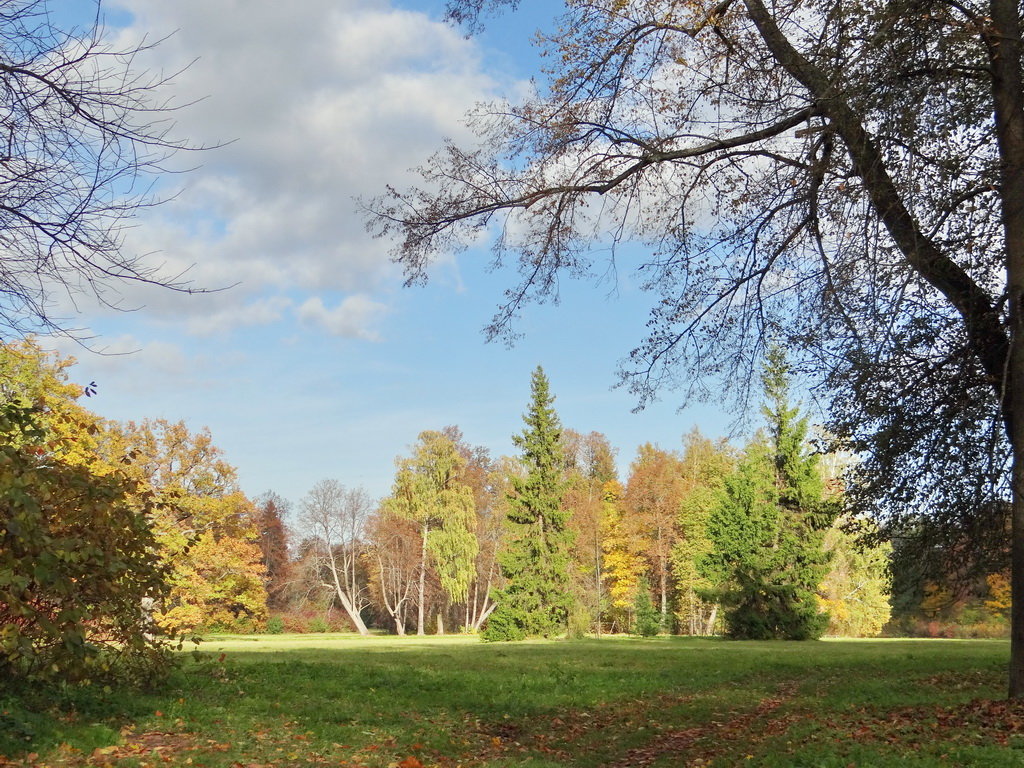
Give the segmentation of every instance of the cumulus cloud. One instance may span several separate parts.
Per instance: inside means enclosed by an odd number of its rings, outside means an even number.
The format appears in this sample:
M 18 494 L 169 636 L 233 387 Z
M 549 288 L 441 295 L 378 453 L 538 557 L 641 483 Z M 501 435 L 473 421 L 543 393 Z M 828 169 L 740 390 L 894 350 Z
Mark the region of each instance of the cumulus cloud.
M 461 118 L 476 102 L 494 95 L 496 84 L 482 71 L 476 46 L 457 31 L 420 13 L 396 9 L 378 0 L 304 0 L 300 7 L 274 0 L 210 2 L 206 0 L 118 0 L 117 6 L 131 14 L 132 25 L 118 31 L 118 46 L 170 35 L 140 60 L 151 70 L 179 73 L 170 88 L 178 102 L 189 105 L 177 112 L 177 134 L 196 144 L 221 145 L 183 158 L 183 164 L 199 166 L 181 178 L 184 185 L 171 201 L 149 212 L 127 235 L 127 247 L 150 256 L 169 275 L 184 273 L 195 287 L 236 286 L 213 303 L 128 285 L 121 303 L 142 306 L 153 316 L 182 323 L 188 332 L 201 334 L 280 319 L 286 307 L 266 295 L 303 294 L 309 298 L 298 311 L 332 332 L 368 339 L 373 331 L 351 325 L 379 317 L 380 295 L 395 281 L 395 268 L 386 257 L 386 245 L 369 239 L 353 198 L 374 196 L 389 182 L 401 184 L 409 168 L 423 162 L 444 136 L 465 137 Z M 340 292 L 350 296 L 339 306 L 328 310 L 319 297 Z
M 320 327 L 331 335 L 350 338 L 359 338 L 370 341 L 378 341 L 380 336 L 372 330 L 374 322 L 387 312 L 387 306 L 362 295 L 354 295 L 346 298 L 333 308 L 326 307 L 319 296 L 311 297 L 296 309 L 296 314 L 302 322 Z
M 237 327 L 266 325 L 280 320 L 286 309 L 292 305 L 292 301 L 286 297 L 274 296 L 254 300 L 240 306 L 226 305 L 222 304 L 217 310 L 210 313 L 197 314 L 188 318 L 187 330 L 194 335 L 209 336 Z M 218 298 L 224 294 L 217 294 Z

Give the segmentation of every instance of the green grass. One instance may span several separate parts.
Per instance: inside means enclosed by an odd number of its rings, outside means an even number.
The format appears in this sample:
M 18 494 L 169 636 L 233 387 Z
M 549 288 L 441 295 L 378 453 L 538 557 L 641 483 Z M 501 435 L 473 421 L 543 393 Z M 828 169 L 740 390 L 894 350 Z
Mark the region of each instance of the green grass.
M 483 766 L 489 768 L 572 766 L 587 768 L 695 766 L 1024 766 L 1024 707 L 1002 702 L 1008 647 L 1004 641 L 901 640 L 744 643 L 715 640 L 605 638 L 597 640 L 484 644 L 473 638 L 361 638 L 339 634 L 210 638 L 197 655 L 187 654 L 169 689 L 158 693 L 132 694 L 94 690 L 0 695 L 0 751 L 16 765 L 206 766 L 220 768 L 264 766 Z

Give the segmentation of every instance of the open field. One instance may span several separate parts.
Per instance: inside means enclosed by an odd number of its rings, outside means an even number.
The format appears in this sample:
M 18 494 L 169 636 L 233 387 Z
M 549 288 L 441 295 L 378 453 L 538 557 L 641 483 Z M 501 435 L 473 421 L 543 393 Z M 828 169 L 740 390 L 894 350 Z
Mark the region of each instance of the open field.
M 197 658 L 189 654 L 168 691 L 143 695 L 96 691 L 19 698 L 0 692 L 0 765 L 253 768 L 260 766 L 367 766 L 373 768 L 552 766 L 615 768 L 631 766 L 1024 766 L 1024 706 L 1002 702 L 1008 647 L 1003 641 L 904 640 L 753 643 L 673 638 L 551 641 L 487 645 L 473 638 L 356 638 L 339 634 L 210 638 Z

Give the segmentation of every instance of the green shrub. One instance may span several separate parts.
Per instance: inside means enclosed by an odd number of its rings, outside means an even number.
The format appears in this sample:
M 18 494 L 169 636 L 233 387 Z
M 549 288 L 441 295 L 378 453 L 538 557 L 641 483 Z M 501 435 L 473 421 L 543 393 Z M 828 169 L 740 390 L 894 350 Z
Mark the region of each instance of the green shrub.
M 661 618 L 653 603 L 651 596 L 649 582 L 645 579 L 641 579 L 638 588 L 637 596 L 635 602 L 635 634 L 645 637 L 656 636 L 661 629 Z
M 501 605 L 490 615 L 481 633 L 481 638 L 485 641 L 491 642 L 496 641 L 519 641 L 525 639 L 524 621 L 518 620 L 514 611 L 510 609 L 503 610 Z
M 284 631 L 284 621 L 282 617 L 278 616 L 271 616 L 268 620 L 266 626 L 266 630 L 268 634 L 282 634 Z
M 308 624 L 308 632 L 313 633 L 326 633 L 330 631 L 330 628 L 327 621 L 322 617 L 318 616 L 311 619 Z
M 590 612 L 577 602 L 577 606 L 570 612 L 568 621 L 567 634 L 568 638 L 573 639 L 581 639 L 585 637 L 590 630 L 592 625 L 592 618 Z

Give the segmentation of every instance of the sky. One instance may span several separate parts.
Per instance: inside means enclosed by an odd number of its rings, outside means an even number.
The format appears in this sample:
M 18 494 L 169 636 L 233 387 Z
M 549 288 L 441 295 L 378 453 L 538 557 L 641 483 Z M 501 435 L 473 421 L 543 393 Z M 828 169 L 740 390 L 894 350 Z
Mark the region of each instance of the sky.
M 638 289 L 628 273 L 562 284 L 558 306 L 530 306 L 515 329 L 523 335 L 513 347 L 485 341 L 482 332 L 516 274 L 490 270 L 487 247 L 441 258 L 425 287 L 403 288 L 401 272 L 388 258 L 390 243 L 370 238 L 357 202 L 414 180 L 409 170 L 424 162 L 445 138 L 472 140 L 462 118 L 475 103 L 527 94 L 541 62 L 528 41 L 537 28 L 549 28 L 559 5 L 545 0 L 493 21 L 482 36 L 471 39 L 442 21 L 442 4 L 417 0 L 107 0 L 102 8 L 108 35 L 116 46 L 162 40 L 138 62 L 154 72 L 176 73 L 167 93 L 178 105 L 176 135 L 209 149 L 175 159 L 182 172 L 161 180 L 158 192 L 172 199 L 139 215 L 126 235 L 125 246 L 200 287 L 225 289 L 191 296 L 140 285 L 121 286 L 113 297 L 125 311 L 110 311 L 80 300 L 67 311 L 93 337 L 86 347 L 60 339 L 48 343 L 79 361 L 70 375 L 77 383 L 97 382 L 98 393 L 84 404 L 104 417 L 121 420 L 166 419 L 209 430 L 250 496 L 271 490 L 297 504 L 316 481 L 330 477 L 382 497 L 390 490 L 396 456 L 407 455 L 419 432 L 457 424 L 470 444 L 487 446 L 494 455 L 515 453 L 510 436 L 521 431 L 532 369 L 544 366 L 563 425 L 582 432 L 603 431 L 618 450 L 623 473 L 644 441 L 674 450 L 695 424 L 710 436 L 727 435 L 734 417 L 713 405 L 678 410 L 678 396 L 670 392 L 639 414 L 633 394 L 615 387 L 617 363 L 642 340 L 652 298 Z M 61 0 L 54 5 L 71 20 L 84 4 Z

